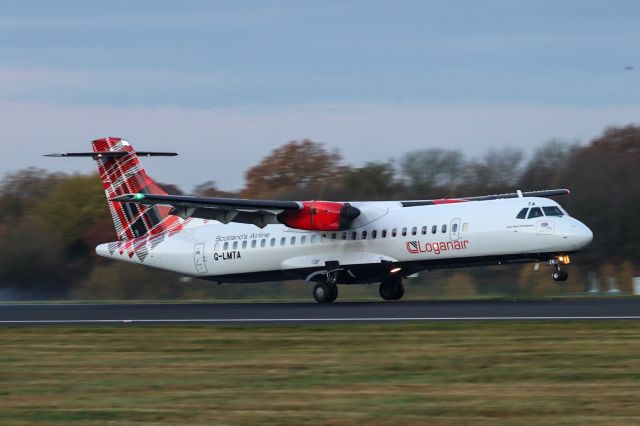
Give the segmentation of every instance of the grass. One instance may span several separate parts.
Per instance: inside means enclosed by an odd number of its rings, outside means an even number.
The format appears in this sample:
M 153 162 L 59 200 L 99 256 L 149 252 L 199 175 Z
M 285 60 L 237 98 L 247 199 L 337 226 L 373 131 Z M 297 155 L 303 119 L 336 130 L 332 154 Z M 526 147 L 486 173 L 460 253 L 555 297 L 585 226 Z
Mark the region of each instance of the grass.
M 607 425 L 640 424 L 640 323 L 627 321 L 597 321 L 589 322 L 468 322 L 360 325 L 225 327 L 202 326 L 27 327 L 0 327 L 0 424 L 162 424 L 297 425 L 323 424 L 414 425 L 549 425 Z

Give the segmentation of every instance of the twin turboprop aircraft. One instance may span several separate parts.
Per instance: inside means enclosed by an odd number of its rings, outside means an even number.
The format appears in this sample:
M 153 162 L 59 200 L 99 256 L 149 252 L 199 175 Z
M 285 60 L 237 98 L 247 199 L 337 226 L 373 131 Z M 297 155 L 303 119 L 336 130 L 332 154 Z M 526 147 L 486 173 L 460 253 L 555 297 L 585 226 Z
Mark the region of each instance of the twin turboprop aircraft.
M 559 204 L 545 197 L 568 194 L 569 190 L 563 189 L 450 199 L 370 202 L 290 201 L 211 198 L 169 195 L 148 177 L 137 156 L 169 156 L 178 154 L 162 152 L 135 152 L 128 142 L 119 138 L 104 138 L 92 141 L 93 152 L 49 154 L 56 157 L 92 157 L 97 163 L 119 241 L 99 245 L 95 250 L 100 256 L 172 271 L 221 283 L 257 282 L 296 279 L 314 283 L 313 296 L 318 303 L 334 302 L 338 295 L 338 284 L 380 283 L 379 294 L 383 300 L 399 300 L 404 294 L 403 279 L 425 270 L 503 264 L 546 262 L 553 266 L 553 280 L 564 281 L 569 277 L 563 266 L 570 262 L 569 255 L 583 248 L 591 242 L 593 235 L 589 228 L 569 215 Z

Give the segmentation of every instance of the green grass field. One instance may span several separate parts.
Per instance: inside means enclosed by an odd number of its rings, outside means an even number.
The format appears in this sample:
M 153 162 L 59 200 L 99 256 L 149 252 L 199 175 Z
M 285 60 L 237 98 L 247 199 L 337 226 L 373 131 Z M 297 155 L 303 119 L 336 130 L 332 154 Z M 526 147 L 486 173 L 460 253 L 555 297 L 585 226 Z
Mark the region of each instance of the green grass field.
M 607 425 L 640 424 L 640 323 L 625 321 L 586 322 L 481 322 L 357 325 L 227 327 L 205 326 L 173 327 L 162 326 L 64 327 L 0 327 L 0 424 L 183 424 L 304 425 L 308 424 L 359 425 L 490 425 Z

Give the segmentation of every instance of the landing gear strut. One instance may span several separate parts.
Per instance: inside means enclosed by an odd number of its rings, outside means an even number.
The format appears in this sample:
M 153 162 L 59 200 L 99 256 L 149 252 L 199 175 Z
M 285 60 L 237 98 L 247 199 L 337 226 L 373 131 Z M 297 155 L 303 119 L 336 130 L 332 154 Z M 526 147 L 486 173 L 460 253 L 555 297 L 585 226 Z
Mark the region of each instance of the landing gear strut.
M 404 286 L 401 279 L 387 279 L 389 280 L 382 281 L 379 287 L 379 293 L 381 298 L 385 300 L 397 300 L 401 299 L 404 294 Z

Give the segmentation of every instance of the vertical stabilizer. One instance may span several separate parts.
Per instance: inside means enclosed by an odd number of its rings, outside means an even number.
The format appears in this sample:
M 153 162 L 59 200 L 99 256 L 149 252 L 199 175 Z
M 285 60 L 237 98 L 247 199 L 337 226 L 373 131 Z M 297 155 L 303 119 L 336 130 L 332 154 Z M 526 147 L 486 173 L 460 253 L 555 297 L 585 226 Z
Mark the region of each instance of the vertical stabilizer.
M 119 195 L 136 193 L 164 195 L 168 194 L 148 176 L 141 164 L 135 151 L 129 142 L 118 138 L 109 137 L 92 141 L 93 157 L 96 160 L 107 199 L 110 200 Z M 175 225 L 181 220 L 177 217 L 170 215 L 170 208 L 162 206 L 146 206 L 129 203 L 109 202 L 109 207 L 119 241 L 128 240 L 150 234 L 157 234 Z M 123 153 L 118 155 L 110 153 Z

